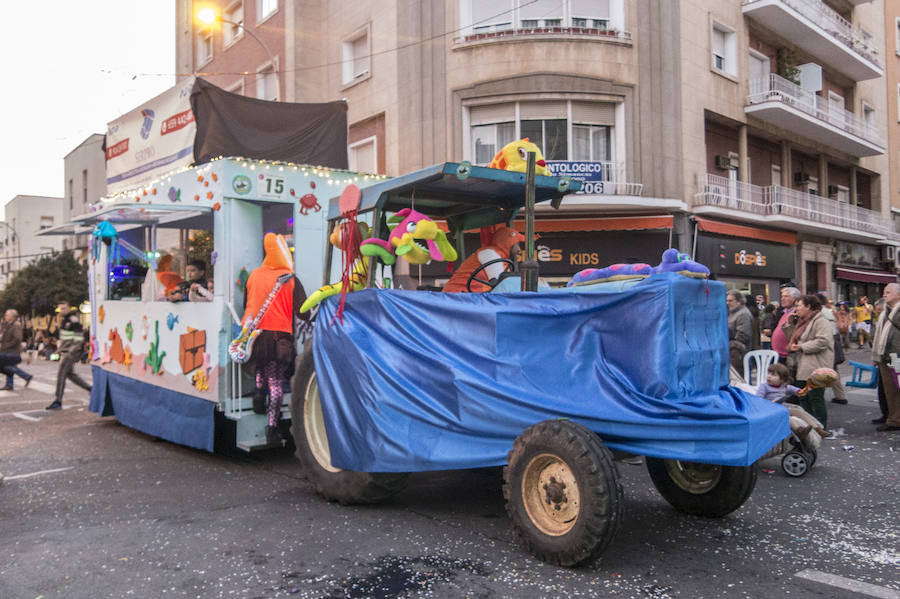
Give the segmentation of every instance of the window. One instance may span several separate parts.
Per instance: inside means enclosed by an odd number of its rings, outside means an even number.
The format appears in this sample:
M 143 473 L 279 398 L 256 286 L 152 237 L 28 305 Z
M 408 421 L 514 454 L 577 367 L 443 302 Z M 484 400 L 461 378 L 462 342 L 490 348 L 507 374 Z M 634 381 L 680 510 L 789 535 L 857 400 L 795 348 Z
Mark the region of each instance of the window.
M 375 137 L 371 137 L 366 139 L 353 143 L 348 146 L 348 152 L 349 170 L 353 171 L 369 173 L 378 173 L 377 156 L 377 141 Z
M 867 132 L 873 133 L 877 132 L 877 124 L 875 120 L 875 109 L 871 106 L 864 102 L 862 106 L 863 110 L 863 119 Z
M 68 179 L 68 187 L 69 205 L 70 211 L 74 208 L 74 183 L 73 179 Z
M 44 230 L 49 228 L 53 226 L 54 222 L 53 216 L 41 216 L 39 222 L 40 222 L 39 227 L 40 230 Z
M 200 29 L 197 34 L 197 53 L 196 62 L 198 66 L 209 62 L 213 56 L 213 36 L 212 27 L 205 27 L 207 28 Z
M 483 165 L 488 164 L 502 147 L 514 140 L 527 137 L 540 148 L 545 160 L 598 161 L 611 162 L 615 160 L 615 137 L 616 105 L 612 103 L 554 100 L 530 102 L 526 101 L 477 106 L 468 108 L 469 134 L 470 141 L 468 155 L 475 164 Z
M 273 14 L 278 9 L 278 0 L 257 0 L 257 23 L 261 22 Z
M 223 40 L 226 47 L 230 45 L 243 36 L 244 13 L 243 6 L 243 0 L 239 1 L 226 8 L 223 17 L 224 21 L 223 26 Z
M 572 27 L 577 28 L 594 28 L 603 30 L 624 29 L 624 0 L 510 0 L 500 3 L 484 2 L 480 0 L 458 0 L 460 4 L 460 25 L 468 34 L 493 33 L 515 29 L 526 30 L 542 28 Z
M 270 64 L 258 72 L 256 76 L 256 94 L 257 98 L 265 100 L 277 100 L 277 74 L 274 69 L 274 66 Z
M 369 74 L 370 68 L 370 51 L 368 29 L 366 28 L 349 39 L 342 44 L 342 83 L 348 84 L 360 79 Z
M 223 88 L 228 92 L 240 95 L 245 95 L 245 89 L 243 77 L 233 84 Z
M 771 185 L 778 186 L 782 186 L 781 175 L 782 170 L 780 165 L 771 165 Z
M 727 27 L 717 22 L 713 22 L 711 35 L 712 57 L 712 67 L 714 70 L 721 71 L 733 76 L 737 76 L 736 43 L 736 35 L 734 31 Z
M 900 17 L 895 17 L 895 47 L 897 55 L 900 55 Z
M 807 185 L 807 192 L 812 195 L 819 195 L 819 182 L 818 177 L 814 177 L 810 176 Z
M 82 171 L 82 188 L 83 204 L 87 206 L 88 200 L 88 172 L 86 169 Z

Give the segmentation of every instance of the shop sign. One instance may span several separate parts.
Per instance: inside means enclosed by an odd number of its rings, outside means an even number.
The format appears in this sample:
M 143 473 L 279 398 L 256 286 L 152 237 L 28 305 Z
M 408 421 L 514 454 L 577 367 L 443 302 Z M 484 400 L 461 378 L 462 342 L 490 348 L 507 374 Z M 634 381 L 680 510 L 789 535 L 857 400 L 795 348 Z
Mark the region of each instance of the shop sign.
M 647 263 L 653 265 L 659 264 L 663 252 L 668 248 L 669 234 L 668 230 L 643 230 L 639 231 L 555 232 L 541 233 L 535 243 L 535 256 L 539 264 L 541 276 L 557 277 L 570 276 L 586 268 L 602 268 L 619 263 Z M 423 268 L 423 275 L 445 279 L 448 275 L 445 263 L 432 263 Z M 480 248 L 479 235 L 466 235 L 465 246 L 469 254 Z M 516 257 L 520 260 L 524 260 L 524 251 Z
M 616 180 L 614 165 L 608 162 L 594 161 L 547 161 L 547 168 L 553 176 L 562 177 L 568 177 L 572 179 L 582 181 L 582 189 L 575 194 L 588 195 L 616 194 L 618 187 L 612 182 Z
M 795 250 L 792 246 L 746 239 L 719 238 L 703 235 L 697 238 L 697 261 L 707 265 L 713 275 L 726 275 L 780 279 L 793 279 L 795 272 Z

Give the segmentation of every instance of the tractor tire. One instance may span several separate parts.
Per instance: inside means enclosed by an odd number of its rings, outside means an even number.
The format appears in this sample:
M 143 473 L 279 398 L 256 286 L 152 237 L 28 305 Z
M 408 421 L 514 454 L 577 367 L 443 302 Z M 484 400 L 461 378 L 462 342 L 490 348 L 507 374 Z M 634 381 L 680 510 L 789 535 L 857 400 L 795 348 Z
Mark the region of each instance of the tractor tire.
M 408 483 L 408 473 L 367 473 L 340 469 L 332 465 L 311 348 L 311 343 L 307 343 L 303 353 L 297 357 L 297 364 L 292 382 L 291 431 L 296 449 L 295 454 L 302 466 L 306 477 L 318 494 L 330 501 L 335 501 L 345 505 L 375 503 L 381 502 L 402 491 Z
M 647 457 L 647 466 L 652 482 L 663 497 L 677 510 L 691 515 L 712 518 L 722 517 L 739 508 L 750 496 L 755 486 L 757 478 L 757 470 L 755 465 L 745 467 L 725 466 Z
M 508 464 L 503 470 L 504 480 L 503 490 L 507 510 L 517 534 L 527 551 L 543 561 L 560 566 L 575 566 L 595 559 L 612 541 L 621 525 L 624 506 L 623 491 L 612 454 L 597 435 L 579 424 L 566 420 L 548 420 L 534 425 L 519 435 L 508 455 Z

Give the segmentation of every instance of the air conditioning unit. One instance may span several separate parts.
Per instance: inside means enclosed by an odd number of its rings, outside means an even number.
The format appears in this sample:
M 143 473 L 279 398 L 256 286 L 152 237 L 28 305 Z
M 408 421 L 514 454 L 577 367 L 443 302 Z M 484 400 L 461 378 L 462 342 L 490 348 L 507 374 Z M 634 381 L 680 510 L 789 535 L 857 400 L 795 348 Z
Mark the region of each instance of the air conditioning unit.
M 721 155 L 715 155 L 715 168 L 723 170 L 730 170 L 732 167 L 730 157 Z
M 810 175 L 808 173 L 798 172 L 794 174 L 794 185 L 802 185 L 808 183 L 810 179 Z
M 828 186 L 827 187 L 827 194 L 829 197 L 833 196 L 837 196 L 839 191 L 839 187 L 836 185 L 830 185 Z
M 897 257 L 897 248 L 894 246 L 881 246 L 881 257 L 882 261 L 892 264 L 896 263 Z

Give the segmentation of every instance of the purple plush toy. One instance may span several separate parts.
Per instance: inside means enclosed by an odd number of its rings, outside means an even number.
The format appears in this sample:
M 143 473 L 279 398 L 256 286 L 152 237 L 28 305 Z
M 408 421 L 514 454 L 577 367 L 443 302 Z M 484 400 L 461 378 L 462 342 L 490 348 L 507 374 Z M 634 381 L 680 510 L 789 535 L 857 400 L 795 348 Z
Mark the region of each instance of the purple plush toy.
M 679 253 L 676 248 L 670 248 L 663 253 L 661 263 L 654 267 L 644 263 L 630 264 L 615 264 L 601 269 L 589 268 L 576 273 L 567 285 L 567 287 L 628 279 L 645 278 L 651 274 L 673 272 L 689 277 L 700 278 L 707 278 L 710 273 L 709 269 L 703 265 L 691 260 L 688 254 Z

